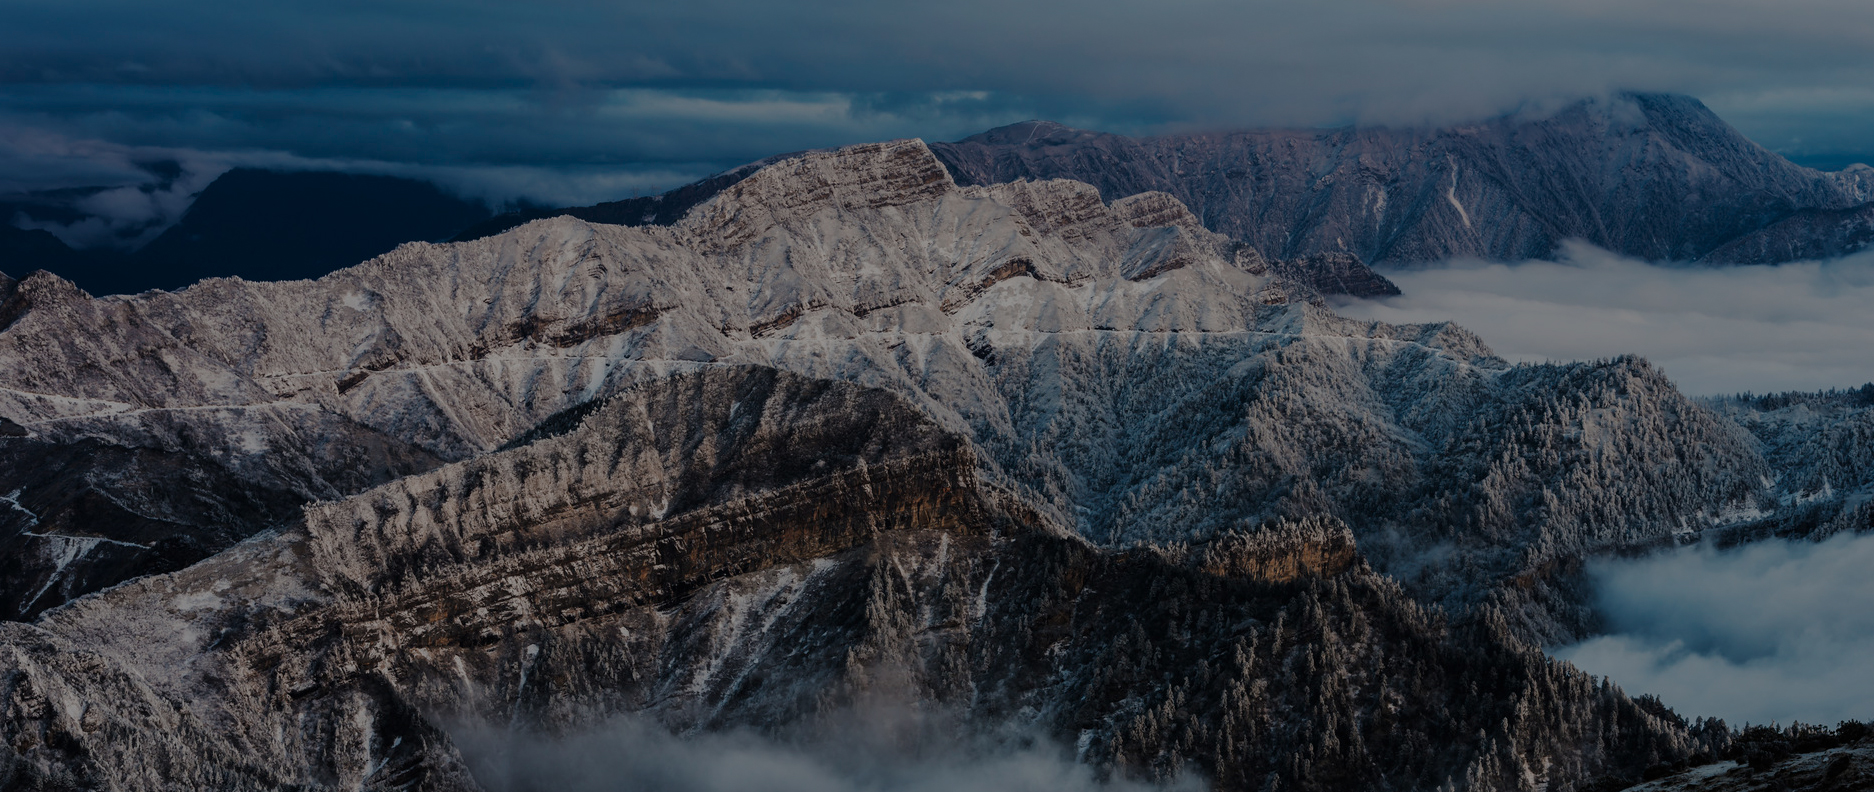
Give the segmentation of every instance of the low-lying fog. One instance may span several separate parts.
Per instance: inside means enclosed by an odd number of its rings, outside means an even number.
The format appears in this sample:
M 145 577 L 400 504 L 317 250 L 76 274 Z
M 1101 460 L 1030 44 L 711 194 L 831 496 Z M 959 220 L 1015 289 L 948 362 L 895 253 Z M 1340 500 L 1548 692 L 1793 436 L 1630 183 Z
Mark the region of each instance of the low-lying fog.
M 1551 652 L 1593 674 L 1608 676 L 1631 694 L 1652 693 L 1685 716 L 1723 717 L 1730 725 L 1799 721 L 1832 725 L 1845 719 L 1874 720 L 1874 568 L 1874 535 L 1839 535 L 1820 543 L 1767 541 L 1724 552 L 1696 545 L 1641 559 L 1604 561 L 1592 567 L 1600 606 L 1610 620 L 1611 634 Z
M 783 739 L 742 731 L 710 732 L 678 737 L 642 717 L 622 716 L 599 728 L 561 739 L 518 734 L 496 727 L 460 727 L 451 732 L 478 781 L 495 792 L 624 792 L 643 789 L 667 792 L 948 792 L 955 789 L 988 792 L 1200 792 L 1208 786 L 1190 774 L 1160 786 L 1098 777 L 1091 767 L 1074 761 L 1074 749 L 1027 733 L 960 738 L 960 729 L 945 718 L 898 706 L 869 706 L 837 714 L 813 734 Z
M 1453 320 L 1480 335 L 1497 353 L 1513 361 L 1584 360 L 1635 352 L 1653 361 L 1690 396 L 1854 387 L 1874 380 L 1874 251 L 1822 262 L 1716 268 L 1653 265 L 1576 242 L 1565 246 L 1555 262 L 1534 261 L 1505 265 L 1461 260 L 1430 269 L 1386 272 L 1404 294 L 1382 300 L 1345 300 L 1335 306 L 1344 315 L 1397 323 Z

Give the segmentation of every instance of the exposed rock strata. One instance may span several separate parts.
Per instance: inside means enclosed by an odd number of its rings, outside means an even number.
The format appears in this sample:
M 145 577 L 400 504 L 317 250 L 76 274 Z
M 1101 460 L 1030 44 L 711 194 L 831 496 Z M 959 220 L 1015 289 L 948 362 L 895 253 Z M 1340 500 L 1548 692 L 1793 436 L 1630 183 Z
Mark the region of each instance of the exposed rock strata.
M 1082 745 L 1083 759 L 1142 779 L 1200 771 L 1221 789 L 1337 789 L 1359 784 L 1430 790 L 1454 776 L 1480 788 L 1571 780 L 1682 757 L 1702 746 L 1681 727 L 1518 642 L 1489 617 L 1452 626 L 1364 567 L 1339 526 L 1321 521 L 1201 551 L 1202 566 L 1156 551 L 1104 552 L 1064 533 L 981 479 L 965 443 L 890 394 L 754 368 L 720 368 L 637 387 L 607 402 L 566 433 L 417 476 L 308 511 L 305 527 L 257 539 L 179 573 L 142 579 L 54 611 L 35 625 L 0 624 L 0 651 L 11 659 L 0 681 L 0 784 L 26 788 L 476 789 L 444 725 L 472 721 L 563 734 L 633 711 L 677 730 L 745 725 L 789 734 L 865 699 L 950 708 L 971 729 L 1019 722 Z
M 1591 620 L 1570 578 L 1585 555 L 1686 539 L 1783 506 L 1763 440 L 1680 394 L 1643 360 L 1510 367 L 1460 327 L 1350 322 L 1250 247 L 1199 227 L 1167 197 L 1105 203 L 1093 186 L 1057 179 L 960 188 L 921 142 L 901 141 L 811 154 L 757 171 L 668 227 L 625 228 L 556 217 L 466 244 L 416 244 L 314 282 L 207 281 L 178 293 L 95 299 L 43 273 L 0 285 L 0 456 L 8 549 L 22 561 L 5 594 L 30 613 L 158 567 L 162 540 L 193 537 L 213 557 L 173 573 L 133 579 L 0 631 L 12 667 L 0 711 L 14 784 L 164 788 L 470 788 L 446 726 L 452 717 L 561 731 L 632 711 L 674 728 L 810 728 L 827 713 L 879 691 L 958 711 L 971 728 L 1019 721 L 1083 748 L 1083 760 L 1149 778 L 1192 765 L 1227 789 L 1366 785 L 1532 787 L 1683 759 L 1705 739 L 1670 714 L 1542 658 L 1534 643 L 1579 635 Z
M 1317 292 L 1286 278 L 1251 249 L 1197 227 L 1168 198 L 1147 196 L 1109 206 L 1086 184 L 1053 180 L 960 188 L 915 140 L 818 153 L 764 168 L 666 229 L 594 226 L 565 217 L 450 246 L 414 245 L 316 282 L 209 281 L 180 293 L 94 300 L 50 277 L 31 276 L 7 304 L 26 307 L 0 336 L 0 413 L 48 444 L 91 439 L 132 448 L 189 448 L 280 498 L 334 498 L 442 461 L 467 459 L 505 444 L 555 414 L 669 372 L 744 362 L 887 388 L 970 440 L 986 474 L 1093 542 L 1119 548 L 1142 542 L 1189 541 L 1278 519 L 1329 514 L 1347 523 L 1381 566 L 1431 598 L 1465 606 L 1490 587 L 1555 561 L 1713 525 L 1718 514 L 1766 501 L 1765 468 L 1747 436 L 1680 397 L 1662 377 L 1637 360 L 1572 366 L 1507 367 L 1470 334 L 1451 326 L 1395 326 L 1347 321 L 1313 303 Z M 24 592 L 80 578 L 84 558 L 59 563 L 40 539 L 16 533 L 21 557 L 46 559 L 15 583 Z M 1465 560 L 1457 573 L 1413 560 L 1454 541 Z M 19 503 L 35 513 L 50 513 L 48 490 L 23 486 Z M 151 545 L 102 523 L 84 535 Z M 110 582 L 84 571 L 85 584 L 52 587 L 62 597 Z M 1580 628 L 1574 616 L 1541 629 L 1544 639 Z M 213 515 L 179 519 L 188 535 Z

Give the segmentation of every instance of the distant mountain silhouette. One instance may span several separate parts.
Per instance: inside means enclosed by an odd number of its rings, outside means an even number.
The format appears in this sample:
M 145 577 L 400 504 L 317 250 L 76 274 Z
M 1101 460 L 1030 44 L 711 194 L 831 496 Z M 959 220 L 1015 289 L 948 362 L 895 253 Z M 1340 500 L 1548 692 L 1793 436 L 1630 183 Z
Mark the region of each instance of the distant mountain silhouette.
M 639 197 L 581 207 L 543 208 L 503 213 L 471 226 L 450 241 L 468 241 L 495 235 L 531 221 L 555 216 L 569 216 L 592 222 L 631 226 L 674 224 L 691 208 L 744 179 L 766 165 L 798 154 L 779 155 L 741 166 L 674 189 L 656 196 Z
M 450 195 L 432 183 L 399 177 L 318 172 L 281 172 L 238 168 L 219 177 L 204 190 L 179 223 L 133 254 L 73 250 L 48 233 L 7 227 L 0 235 L 0 271 L 19 276 L 42 268 L 66 278 L 93 294 L 135 293 L 152 289 L 177 290 L 204 278 L 236 276 L 249 280 L 270 281 L 316 278 L 389 251 L 405 242 L 443 240 L 492 214 L 484 205 Z
M 55 236 L 44 230 L 16 228 L 10 225 L 0 225 L 0 271 L 19 277 L 34 270 L 43 269 L 62 275 L 89 271 L 101 257 L 72 249 Z
M 118 275 L 124 291 L 181 287 L 202 278 L 233 275 L 252 280 L 285 280 L 314 278 L 389 251 L 405 241 L 444 239 L 491 214 L 485 206 L 450 195 L 429 182 L 385 176 L 314 172 L 283 173 L 239 168 L 220 177 L 204 191 L 180 222 L 134 255 L 135 271 Z
M 1510 260 L 1547 257 L 1565 239 L 1582 239 L 1612 251 L 1653 261 L 1696 261 L 1714 264 L 1760 264 L 1854 252 L 1870 242 L 1865 219 L 1874 214 L 1874 168 L 1825 173 L 1799 166 L 1749 140 L 1691 96 L 1633 93 L 1576 103 L 1544 118 L 1515 115 L 1440 128 L 1261 129 L 1134 138 L 1032 120 L 931 147 L 961 184 L 991 184 L 1026 179 L 1066 178 L 1092 183 L 1107 201 L 1156 190 L 1178 197 L 1211 229 L 1255 246 L 1274 259 L 1346 252 L 1378 266 L 1408 267 L 1459 257 Z

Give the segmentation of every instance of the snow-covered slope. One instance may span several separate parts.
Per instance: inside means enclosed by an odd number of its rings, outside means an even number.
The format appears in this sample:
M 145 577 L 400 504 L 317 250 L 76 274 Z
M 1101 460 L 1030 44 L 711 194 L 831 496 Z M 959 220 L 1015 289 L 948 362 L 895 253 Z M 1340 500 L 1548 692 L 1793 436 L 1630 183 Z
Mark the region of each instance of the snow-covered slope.
M 1579 636 L 1593 621 L 1578 588 L 1582 559 L 1784 515 L 1800 434 L 1741 424 L 1684 397 L 1643 360 L 1512 367 L 1459 327 L 1351 322 L 1255 249 L 1205 229 L 1179 200 L 1156 192 L 1105 203 L 1091 185 L 1060 180 L 960 187 L 922 142 L 898 141 L 786 158 L 737 181 L 672 225 L 629 228 L 554 217 L 464 244 L 415 244 L 312 282 L 206 281 L 181 292 L 95 299 L 42 272 L 0 286 L 0 609 L 33 623 L 0 623 L 0 784 L 158 788 L 474 788 L 450 731 L 462 722 L 560 734 L 627 712 L 675 730 L 751 727 L 792 735 L 879 695 L 974 732 L 1032 728 L 1104 769 L 1154 779 L 1194 767 L 1221 788 L 1436 788 L 1455 778 L 1479 788 L 1537 788 L 1686 758 L 1709 739 L 1666 712 L 1543 657 L 1538 644 Z
M 1420 605 L 1359 559 L 1346 528 L 1330 517 L 1272 524 L 1195 549 L 1101 551 L 1026 507 L 1024 498 L 986 480 L 966 437 L 945 430 L 920 408 L 888 392 L 752 366 L 717 366 L 635 386 L 587 411 L 560 417 L 509 448 L 306 509 L 303 523 L 258 537 L 178 573 L 139 579 L 51 611 L 34 624 L 0 623 L 0 783 L 21 788 L 478 790 L 457 747 L 456 733 L 571 735 L 626 713 L 671 730 L 749 728 L 793 740 L 855 717 L 869 727 L 896 712 L 929 720 L 921 739 L 1018 733 L 1075 744 L 1078 760 L 1142 780 L 1197 773 L 1220 789 L 1440 788 L 1457 778 L 1474 788 L 1527 788 L 1637 769 L 1709 748 L 1681 724 L 1512 638 L 1499 611 L 1456 622 Z
M 11 611 L 25 614 L 113 580 L 52 534 L 102 537 L 123 554 L 185 536 L 211 549 L 290 517 L 292 503 L 339 496 L 416 471 L 489 452 L 559 412 L 675 372 L 750 363 L 891 390 L 972 443 L 983 472 L 1053 520 L 1102 546 L 1202 541 L 1222 531 L 1328 513 L 1350 525 L 1376 561 L 1433 598 L 1468 604 L 1499 583 L 1587 551 L 1661 540 L 1766 500 L 1764 466 L 1745 434 L 1680 397 L 1658 373 L 1636 359 L 1564 366 L 1509 367 L 1453 325 L 1397 326 L 1343 320 L 1250 248 L 1205 230 L 1172 198 L 1151 193 L 1106 205 L 1089 185 L 1059 180 L 958 188 L 922 142 L 902 141 L 804 155 L 758 171 L 668 227 L 623 228 L 555 217 L 468 244 L 416 244 L 313 282 L 206 281 L 182 292 L 93 299 L 42 273 L 8 287 L 0 333 L 0 415 L 31 435 L 12 442 L 16 500 Z M 31 469 L 34 456 L 83 442 L 136 450 L 139 464 L 184 470 L 206 483 L 147 493 L 143 476 L 72 465 L 55 474 Z M 92 503 L 107 503 L 136 519 L 88 520 Z M 252 482 L 244 503 L 227 503 L 230 481 Z M 1541 634 L 1571 631 L 1572 616 Z

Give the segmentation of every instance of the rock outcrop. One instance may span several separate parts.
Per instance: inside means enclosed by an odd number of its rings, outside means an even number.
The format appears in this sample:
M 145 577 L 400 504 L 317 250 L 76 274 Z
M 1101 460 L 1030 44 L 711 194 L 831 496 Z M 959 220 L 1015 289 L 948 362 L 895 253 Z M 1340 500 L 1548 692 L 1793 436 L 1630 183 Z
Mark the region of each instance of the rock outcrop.
M 1567 556 L 1665 539 L 1768 499 L 1765 468 L 1748 435 L 1690 403 L 1641 361 L 1512 368 L 1463 330 L 1447 325 L 1398 327 L 1341 319 L 1253 249 L 1198 227 L 1166 196 L 1106 204 L 1085 184 L 1057 180 L 958 188 L 923 144 L 905 141 L 804 155 L 743 179 L 672 227 L 620 228 L 557 217 L 470 244 L 415 245 L 315 282 L 208 281 L 183 292 L 94 299 L 45 274 L 26 278 L 5 305 L 16 318 L 0 336 L 0 414 L 27 432 L 0 461 L 20 466 L 71 443 L 107 443 L 127 453 L 67 455 L 92 465 L 11 473 L 15 611 L 24 615 L 146 569 L 161 542 L 191 541 L 198 555 L 284 520 L 298 502 L 332 498 L 498 448 L 557 414 L 671 372 L 752 363 L 893 390 L 972 443 L 979 466 L 1056 522 L 1105 547 L 1196 540 L 1277 520 L 1329 515 L 1348 524 L 1377 563 L 1432 599 L 1462 606 L 1493 586 Z M 132 493 L 149 475 L 102 475 L 131 464 L 191 471 L 202 487 Z M 1412 560 L 1452 540 L 1478 571 L 1456 574 Z M 86 503 L 107 503 L 142 518 L 77 524 Z M 41 534 L 112 540 L 97 558 Z
M 450 732 L 475 727 L 565 736 L 629 712 L 677 731 L 745 726 L 796 735 L 861 704 L 947 710 L 958 728 L 989 731 L 1015 724 L 1079 744 L 1082 760 L 1143 780 L 1197 772 L 1220 789 L 1336 789 L 1377 783 L 1430 790 L 1454 776 L 1480 787 L 1567 780 L 1680 759 L 1703 746 L 1686 730 L 1512 638 L 1490 618 L 1452 625 L 1364 566 L 1344 528 L 1321 520 L 1252 539 L 1230 538 L 1186 561 L 1161 551 L 1104 552 L 1058 528 L 982 477 L 964 437 L 944 431 L 913 405 L 888 393 L 755 367 L 719 367 L 644 384 L 608 400 L 562 432 L 308 509 L 304 521 L 176 573 L 140 579 L 52 611 L 35 624 L 0 624 L 0 784 L 12 788 L 479 789 Z
M 0 624 L 0 782 L 28 788 L 476 788 L 452 731 L 464 723 L 564 735 L 628 713 L 672 730 L 760 728 L 786 737 L 880 696 L 986 734 L 1012 723 L 1076 747 L 1079 760 L 1134 778 L 1197 772 L 1221 788 L 1535 788 L 1686 759 L 1710 739 L 1669 712 L 1543 657 L 1536 646 L 1581 635 L 1593 619 L 1575 579 L 1583 557 L 1738 529 L 1741 514 L 1781 514 L 1780 454 L 1637 359 L 1512 367 L 1459 327 L 1351 322 L 1252 247 L 1203 228 L 1169 196 L 1105 202 L 1095 187 L 1062 179 L 961 187 L 922 142 L 896 141 L 788 158 L 738 181 L 670 226 L 622 227 L 553 217 L 470 243 L 412 245 L 312 282 L 205 281 L 181 292 L 94 298 L 43 272 L 0 284 L 0 547 L 11 565 L 0 592 L 22 623 Z

